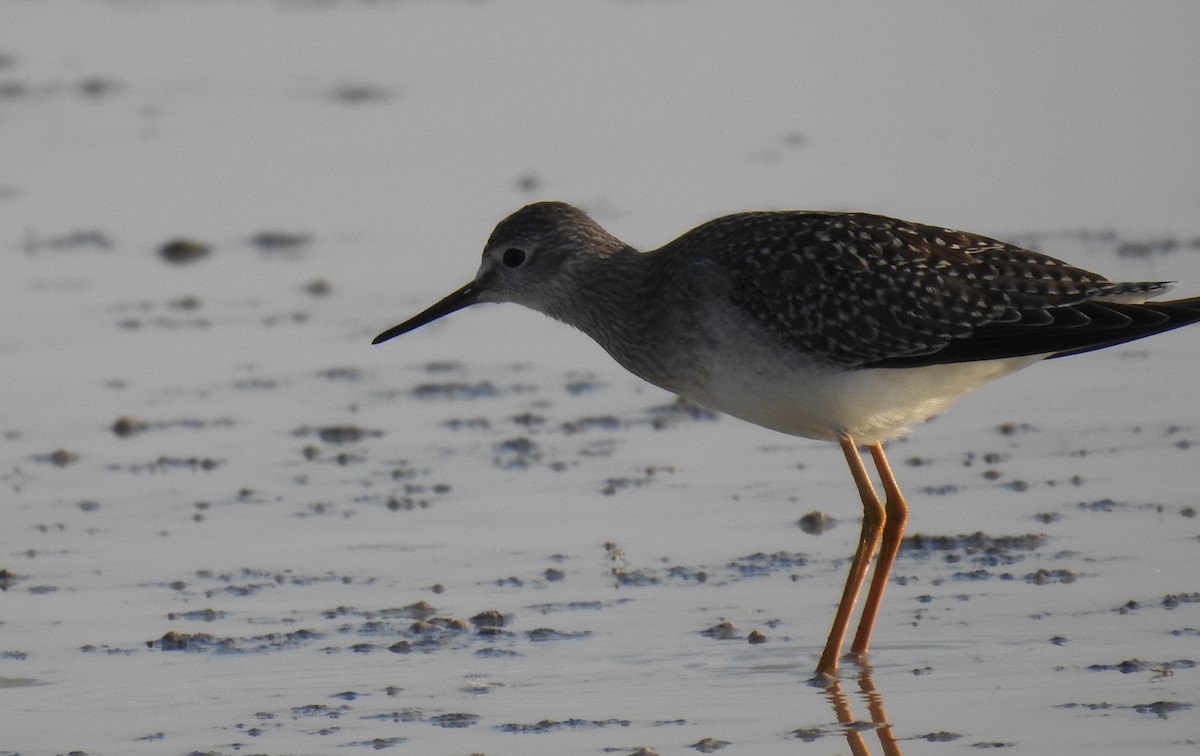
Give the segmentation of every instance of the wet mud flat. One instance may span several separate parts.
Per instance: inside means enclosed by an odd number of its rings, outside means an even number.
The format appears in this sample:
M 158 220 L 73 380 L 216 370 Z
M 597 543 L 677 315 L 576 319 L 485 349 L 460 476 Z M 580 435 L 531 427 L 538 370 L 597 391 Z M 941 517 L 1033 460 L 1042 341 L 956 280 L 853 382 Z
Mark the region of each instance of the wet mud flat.
M 592 4 L 540 27 L 513 5 L 284 1 L 236 7 L 204 2 L 0 5 L 0 463 L 0 754 L 468 753 L 473 754 L 1195 753 L 1200 607 L 1195 334 L 1187 331 L 1030 369 L 997 383 L 888 449 L 913 511 L 866 666 L 846 663 L 839 685 L 810 685 L 858 532 L 858 501 L 837 448 L 779 436 L 681 403 L 621 372 L 586 338 L 515 308 L 478 308 L 378 349 L 369 339 L 470 272 L 491 221 L 532 199 L 570 199 L 647 249 L 719 211 L 814 206 L 891 212 L 930 222 L 971 218 L 970 229 L 1093 228 L 999 236 L 1121 279 L 1181 280 L 1180 295 L 1198 291 L 1200 242 L 1194 229 L 1194 119 L 1192 21 L 1111 6 L 1082 23 L 1044 3 L 983 19 L 962 7 L 870 11 L 887 34 L 864 34 L 861 12 L 748 3 L 728 18 L 709 4 Z M 911 91 L 941 92 L 941 111 Z M 987 44 L 982 26 L 1010 31 Z M 930 127 L 931 111 L 957 114 Z M 572 65 L 546 66 L 554 50 Z
M 885 603 L 870 668 L 848 663 L 837 687 L 809 684 L 857 531 L 856 501 L 836 449 L 764 432 L 646 389 L 622 374 L 519 361 L 367 360 L 361 332 L 347 333 L 332 316 L 340 289 L 292 284 L 268 297 L 189 295 L 193 304 L 178 312 L 175 295 L 132 300 L 79 283 L 96 298 L 86 336 L 117 356 L 100 374 L 72 373 L 78 399 L 54 419 L 35 409 L 6 427 L 8 512 L 0 583 L 6 606 L 0 676 L 18 720 L 6 727 L 9 752 L 130 752 L 271 753 L 401 749 L 432 752 L 838 752 L 860 738 L 867 749 L 1040 751 L 1049 743 L 1100 737 L 1157 753 L 1188 752 L 1194 746 L 1200 585 L 1187 569 L 1200 544 L 1189 466 L 1200 437 L 1195 418 L 1168 404 L 1122 408 L 1116 400 L 1124 382 L 1144 381 L 1151 347 L 1092 357 L 1113 387 L 1106 418 L 1074 416 L 1085 403 L 1024 393 L 1040 379 L 1020 375 L 895 445 L 893 453 L 914 513 Z M 152 255 L 85 249 L 31 253 L 23 259 L 25 280 L 53 286 L 63 253 L 111 267 L 176 265 Z M 148 377 L 118 356 L 125 348 L 186 349 L 215 338 L 222 344 L 197 368 Z M 319 239 L 281 261 L 243 241 L 251 266 L 285 266 L 293 282 L 314 279 Z M 245 358 L 269 343 L 295 339 L 330 343 L 337 360 Z M 473 352 L 478 334 L 460 347 L 446 328 L 441 353 Z

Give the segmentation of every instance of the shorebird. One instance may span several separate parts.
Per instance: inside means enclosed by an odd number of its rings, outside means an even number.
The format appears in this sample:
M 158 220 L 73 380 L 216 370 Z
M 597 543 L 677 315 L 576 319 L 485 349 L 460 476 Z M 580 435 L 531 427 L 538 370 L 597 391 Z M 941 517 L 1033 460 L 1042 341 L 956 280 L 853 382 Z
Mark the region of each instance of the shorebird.
M 865 213 L 787 211 L 734 213 L 705 223 L 656 250 L 643 253 L 614 237 L 579 209 L 561 202 L 539 202 L 522 208 L 495 226 L 474 280 L 412 318 L 376 336 L 375 345 L 478 302 L 515 302 L 582 330 L 634 375 L 698 404 L 783 433 L 840 444 L 865 509 L 860 537 L 817 673 L 834 677 L 854 608 L 876 551 L 878 556 L 850 653 L 863 659 L 907 519 L 907 506 L 886 459 L 884 444 L 989 381 L 1045 359 L 1077 354 L 1149 336 L 1200 320 L 1200 297 L 1155 303 L 1145 301 L 1170 289 L 1170 282 L 1116 282 L 1045 255 L 979 235 Z M 869 451 L 884 491 L 881 502 L 860 455 L 860 446 Z

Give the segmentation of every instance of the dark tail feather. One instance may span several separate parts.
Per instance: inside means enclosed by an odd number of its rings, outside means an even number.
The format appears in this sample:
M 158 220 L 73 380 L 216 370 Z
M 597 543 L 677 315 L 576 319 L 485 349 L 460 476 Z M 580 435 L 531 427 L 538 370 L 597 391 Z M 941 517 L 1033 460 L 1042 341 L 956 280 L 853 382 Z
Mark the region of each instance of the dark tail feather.
M 968 337 L 952 340 L 936 352 L 887 358 L 867 365 L 871 367 L 897 368 L 916 367 L 945 363 L 998 359 L 1033 355 L 1068 356 L 1113 346 L 1184 326 L 1200 321 L 1200 296 L 1172 301 L 1134 304 L 1099 301 L 1089 301 L 1067 307 L 1022 311 L 1017 319 L 994 322 L 977 328 Z
M 1183 299 L 1161 302 L 1148 302 L 1140 304 L 1125 304 L 1098 302 L 1088 303 L 1096 307 L 1102 307 L 1112 313 L 1129 318 L 1127 323 L 1113 325 L 1107 328 L 1089 329 L 1096 341 L 1058 350 L 1051 358 L 1074 355 L 1125 343 L 1195 323 L 1200 321 L 1200 296 Z

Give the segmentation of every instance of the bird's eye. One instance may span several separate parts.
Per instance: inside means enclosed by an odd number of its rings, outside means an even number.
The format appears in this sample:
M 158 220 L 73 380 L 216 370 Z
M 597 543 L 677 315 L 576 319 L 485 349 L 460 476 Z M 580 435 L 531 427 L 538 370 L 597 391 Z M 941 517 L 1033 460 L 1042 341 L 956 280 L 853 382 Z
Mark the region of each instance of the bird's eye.
M 505 250 L 502 256 L 502 261 L 505 266 L 509 268 L 516 268 L 521 266 L 526 261 L 527 257 L 525 250 L 517 248 L 510 248 Z

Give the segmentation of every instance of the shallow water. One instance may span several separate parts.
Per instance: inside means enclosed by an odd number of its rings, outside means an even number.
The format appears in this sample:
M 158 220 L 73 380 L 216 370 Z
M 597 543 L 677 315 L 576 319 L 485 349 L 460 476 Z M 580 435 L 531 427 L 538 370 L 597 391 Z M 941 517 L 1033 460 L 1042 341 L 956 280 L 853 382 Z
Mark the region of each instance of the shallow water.
M 1200 619 L 1194 462 L 1200 437 L 1195 338 L 1187 330 L 1101 353 L 1045 364 L 1003 380 L 889 449 L 914 513 L 876 629 L 869 670 L 847 664 L 839 690 L 809 685 L 857 534 L 857 501 L 839 450 L 697 411 L 623 373 L 581 335 L 514 307 L 479 307 L 379 348 L 369 338 L 467 279 L 492 222 L 520 203 L 548 195 L 587 204 L 615 233 L 649 247 L 714 213 L 750 206 L 852 206 L 969 226 L 1123 278 L 1180 279 L 1182 294 L 1200 291 L 1194 178 L 1200 139 L 1171 83 L 1200 77 L 1194 53 L 1173 41 L 1196 21 L 1194 5 L 1164 6 L 1123 29 L 1118 7 L 1070 40 L 1045 30 L 1052 11 L 1028 4 L 974 44 L 1000 49 L 1017 28 L 1062 44 L 1011 64 L 1003 88 L 981 61 L 941 66 L 990 13 L 980 4 L 924 15 L 941 33 L 881 17 L 928 44 L 916 49 L 879 32 L 843 37 L 862 9 L 814 9 L 804 22 L 767 3 L 732 21 L 711 3 L 687 17 L 713 46 L 707 57 L 661 31 L 685 18 L 672 3 L 594 5 L 567 18 L 540 4 L 289 3 L 254 5 L 102 3 L 98 5 L 25 4 L 0 9 L 0 124 L 2 248 L 0 470 L 0 753 L 322 753 L 349 748 L 437 753 L 961 753 L 1190 753 L 1196 750 Z M 1059 101 L 1021 151 L 1008 141 L 1021 119 L 953 121 L 931 138 L 926 105 L 911 104 L 878 133 L 852 118 L 889 70 L 930 86 L 968 80 L 1010 106 Z M 601 115 L 636 98 L 688 116 L 714 84 L 730 95 L 740 81 L 755 92 L 684 132 L 650 117 L 637 124 Z M 172 264 L 158 250 L 179 237 L 209 244 L 208 256 Z M 597 31 L 661 43 L 612 61 Z M 862 53 L 831 83 L 807 78 L 837 50 Z M 1064 132 L 1091 108 L 1111 116 L 1074 141 Z M 800 28 L 808 46 L 785 47 L 772 12 Z M 807 513 L 826 512 L 833 526 L 813 535 L 798 525 Z M 995 180 L 966 192 L 950 163 Z M 925 157 L 920 197 L 900 173 Z M 901 148 L 889 172 L 880 166 L 876 140 Z M 551 53 L 573 61 L 570 76 L 538 62 Z M 1158 44 L 1113 48 L 1118 31 Z M 1112 92 L 1088 100 L 1077 92 L 1104 79 Z M 974 138 L 1004 155 L 1001 167 L 972 147 Z M 501 76 L 519 72 L 534 80 L 495 90 Z M 1040 175 L 1051 154 L 1064 176 Z M 758 46 L 735 41 L 762 30 Z

